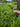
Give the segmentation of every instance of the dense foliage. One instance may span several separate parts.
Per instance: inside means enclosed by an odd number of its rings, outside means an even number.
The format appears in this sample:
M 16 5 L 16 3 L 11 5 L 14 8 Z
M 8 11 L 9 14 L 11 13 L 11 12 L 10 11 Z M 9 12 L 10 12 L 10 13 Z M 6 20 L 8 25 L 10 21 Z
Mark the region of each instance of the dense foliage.
M 19 27 L 20 25 L 20 18 L 18 17 L 17 19 L 15 15 L 14 17 L 14 13 L 12 9 L 10 8 L 13 7 L 15 6 L 16 8 L 16 5 L 12 5 L 11 3 L 11 7 L 9 7 L 9 4 L 5 3 L 1 4 L 0 5 L 0 27 Z

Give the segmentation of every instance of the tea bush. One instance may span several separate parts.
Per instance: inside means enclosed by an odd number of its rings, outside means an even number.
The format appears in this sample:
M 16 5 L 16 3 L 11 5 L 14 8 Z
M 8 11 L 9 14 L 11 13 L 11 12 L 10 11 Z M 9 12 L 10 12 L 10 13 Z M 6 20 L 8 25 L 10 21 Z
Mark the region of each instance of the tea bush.
M 14 17 L 14 13 L 12 9 L 10 9 L 12 8 L 8 6 L 9 4 L 2 3 L 4 4 L 0 4 L 0 27 L 19 27 L 20 25 L 20 19 L 18 17 L 17 19 L 15 15 Z M 11 4 L 11 6 L 12 6 L 12 5 Z

